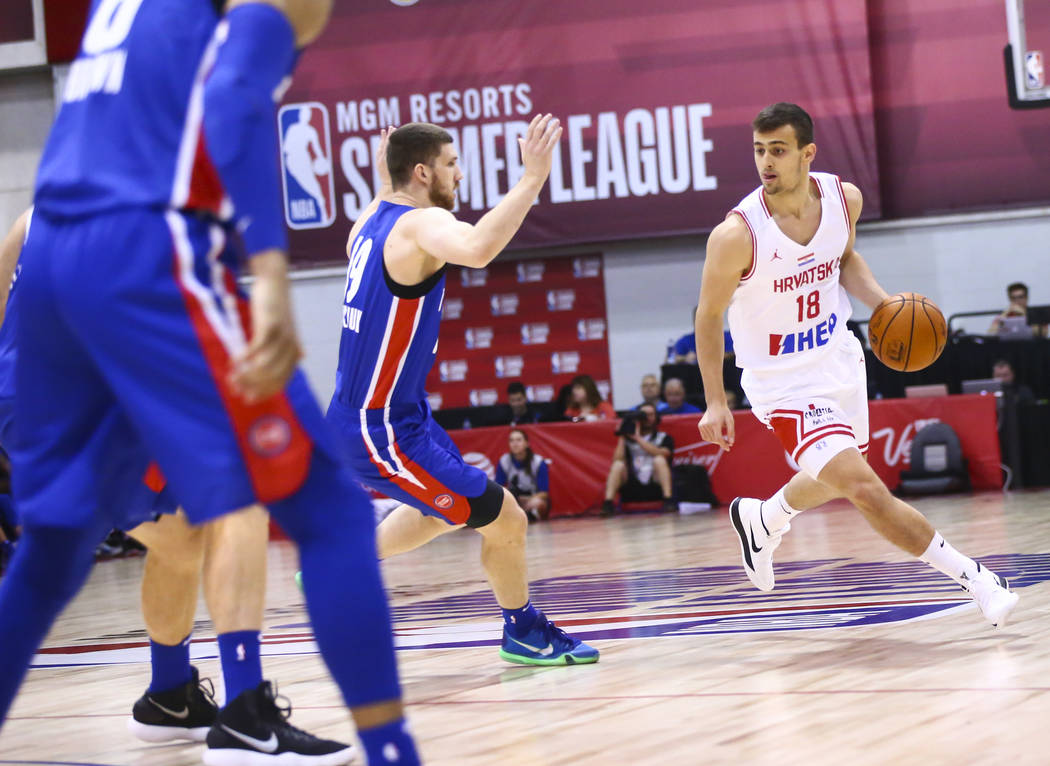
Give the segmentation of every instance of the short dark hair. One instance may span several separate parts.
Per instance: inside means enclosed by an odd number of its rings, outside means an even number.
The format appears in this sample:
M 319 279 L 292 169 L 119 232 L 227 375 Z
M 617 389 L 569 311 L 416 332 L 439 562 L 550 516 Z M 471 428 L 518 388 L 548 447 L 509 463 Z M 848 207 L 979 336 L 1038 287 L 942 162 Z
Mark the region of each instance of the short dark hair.
M 796 104 L 785 102 L 779 102 L 768 106 L 761 110 L 752 123 L 753 131 L 760 133 L 768 133 L 785 125 L 791 125 L 794 129 L 799 148 L 812 143 L 814 139 L 813 122 L 808 113 Z
M 1016 290 L 1023 290 L 1026 297 L 1029 292 L 1028 286 L 1022 282 L 1015 282 L 1008 285 L 1006 291 L 1008 295 Z
M 514 381 L 509 384 L 507 388 L 507 395 L 516 394 L 522 394 L 527 396 L 527 392 L 524 384 L 520 381 Z
M 410 182 L 414 168 L 418 164 L 431 165 L 440 153 L 444 144 L 453 142 L 452 136 L 444 129 L 431 123 L 409 123 L 394 130 L 389 136 L 386 156 L 388 169 L 390 173 L 393 187 L 397 189 L 405 186 Z

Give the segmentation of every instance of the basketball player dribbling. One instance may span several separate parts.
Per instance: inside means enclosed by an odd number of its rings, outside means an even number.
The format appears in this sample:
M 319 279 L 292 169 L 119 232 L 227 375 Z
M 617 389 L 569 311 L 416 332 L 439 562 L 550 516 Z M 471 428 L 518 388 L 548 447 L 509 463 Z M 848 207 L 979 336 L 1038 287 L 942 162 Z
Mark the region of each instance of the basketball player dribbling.
M 482 535 L 482 563 L 505 620 L 500 656 L 514 663 L 540 665 L 565 665 L 597 662 L 599 652 L 555 627 L 529 600 L 525 550 L 527 517 L 512 495 L 475 467 L 465 464 L 457 448 L 432 417 L 423 388 L 435 360 L 447 263 L 483 268 L 501 252 L 518 229 L 550 173 L 552 155 L 562 131 L 556 118 L 537 115 L 519 141 L 525 173 L 503 199 L 474 225 L 457 221 L 451 212 L 461 174 L 450 134 L 436 125 L 416 123 L 383 132 L 375 163 L 383 186 L 351 230 L 347 247 L 349 260 L 336 388 L 327 414 L 349 452 L 353 468 L 365 484 L 403 503 L 379 525 L 377 536 L 380 559 L 412 549 L 466 524 Z
M 353 716 L 369 764 L 419 764 L 413 738 L 405 727 L 387 602 L 378 567 L 371 503 L 354 481 L 297 364 L 301 352 L 292 318 L 280 197 L 274 95 L 293 68 L 299 49 L 321 34 L 332 0 L 97 0 L 89 21 L 35 180 L 33 220 L 20 257 L 17 336 L 14 395 L 15 426 L 11 445 L 15 498 L 25 534 L 0 585 L 0 723 L 7 713 L 35 651 L 54 619 L 81 587 L 90 569 L 95 545 L 107 529 L 126 523 L 127 501 L 154 460 L 192 524 L 205 524 L 227 514 L 252 515 L 264 503 L 297 545 L 306 578 L 305 595 L 318 646 Z M 308 753 L 267 683 L 227 701 L 207 735 L 209 764 L 345 764 L 345 746 Z M 236 290 L 242 253 L 255 277 L 249 303 Z M 242 541 L 222 537 L 213 554 L 221 557 Z M 230 578 L 252 575 L 231 567 Z
M 888 296 L 854 247 L 855 225 L 863 209 L 860 190 L 830 174 L 809 171 L 816 152 L 811 117 L 797 105 L 779 102 L 763 109 L 753 122 L 755 161 L 762 184 L 728 214 L 709 237 L 695 328 L 699 361 L 708 407 L 698 426 L 703 438 L 729 451 L 735 442 L 734 420 L 726 404 L 722 373 L 723 316 L 727 312 L 743 386 L 755 416 L 770 428 L 802 470 L 770 499 L 736 498 L 729 513 L 740 542 L 745 573 L 756 587 L 767 592 L 775 587 L 771 556 L 797 514 L 839 497 L 850 500 L 875 530 L 891 542 L 950 577 L 971 594 L 987 621 L 1001 627 L 1019 599 L 1004 579 L 952 548 L 917 510 L 893 496 L 865 460 L 869 435 L 864 356 L 859 341 L 845 326 L 851 310 L 847 291 L 872 309 Z

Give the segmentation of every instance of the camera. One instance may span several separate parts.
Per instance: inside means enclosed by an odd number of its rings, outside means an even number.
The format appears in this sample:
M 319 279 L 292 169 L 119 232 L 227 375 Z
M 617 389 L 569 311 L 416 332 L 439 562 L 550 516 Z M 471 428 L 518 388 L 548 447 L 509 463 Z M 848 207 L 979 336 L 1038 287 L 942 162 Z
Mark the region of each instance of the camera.
M 645 423 L 646 417 L 646 413 L 639 411 L 629 411 L 623 417 L 616 432 L 617 436 L 633 436 L 636 431 L 636 423 Z

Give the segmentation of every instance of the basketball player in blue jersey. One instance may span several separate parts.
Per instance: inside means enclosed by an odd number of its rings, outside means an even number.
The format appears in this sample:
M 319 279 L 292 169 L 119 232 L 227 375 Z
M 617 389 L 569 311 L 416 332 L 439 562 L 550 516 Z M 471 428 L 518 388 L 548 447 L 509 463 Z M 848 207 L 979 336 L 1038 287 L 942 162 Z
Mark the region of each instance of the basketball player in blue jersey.
M 464 462 L 449 436 L 433 421 L 423 387 L 435 359 L 447 263 L 483 268 L 501 252 L 518 229 L 550 172 L 552 155 L 562 131 L 557 120 L 548 115 L 534 117 L 520 143 L 525 173 L 503 200 L 474 225 L 457 221 L 451 212 L 461 174 L 450 134 L 436 125 L 414 123 L 382 134 L 376 161 L 383 187 L 353 226 L 348 243 L 349 268 L 344 296 L 343 325 L 336 388 L 327 414 L 352 456 L 352 466 L 365 484 L 403 503 L 380 524 L 377 535 L 380 558 L 414 549 L 437 536 L 467 525 L 482 534 L 482 563 L 505 619 L 501 656 L 511 662 L 538 665 L 565 665 L 597 662 L 599 652 L 556 627 L 529 600 L 525 548 L 527 517 L 510 493 Z M 309 588 L 309 572 L 302 577 Z
M 138 738 L 148 742 L 205 741 L 218 713 L 209 680 L 202 681 L 190 661 L 190 638 L 201 585 L 219 641 L 227 701 L 262 684 L 259 634 L 263 617 L 268 517 L 264 509 L 223 516 L 211 523 L 192 528 L 162 485 L 161 476 L 149 472 L 124 498 L 126 512 L 120 515 L 128 525 L 145 520 L 127 532 L 148 548 L 141 584 L 141 607 L 150 642 L 151 680 L 148 689 L 134 705 L 127 729 Z M 0 446 L 11 442 L 15 418 L 14 397 L 15 330 L 19 314 L 15 286 L 19 257 L 31 219 L 30 209 L 21 215 L 0 245 Z M 352 757 L 350 747 L 333 741 L 321 742 L 306 732 L 296 732 L 293 749 L 316 763 L 316 753 L 324 751 L 334 765 Z M 223 555 L 215 556 L 225 539 L 234 543 Z M 249 576 L 230 578 L 229 566 Z M 222 755 L 222 747 L 213 748 L 209 756 Z
M 862 192 L 833 175 L 809 170 L 817 151 L 811 117 L 796 104 L 777 103 L 763 109 L 752 122 L 754 156 L 761 183 L 714 229 L 708 241 L 695 328 L 699 362 L 708 408 L 698 425 L 702 437 L 728 451 L 734 445 L 735 427 L 722 382 L 723 317 L 727 312 L 738 365 L 743 368 L 742 383 L 755 415 L 773 431 L 801 470 L 770 499 L 738 498 L 731 503 L 730 517 L 739 540 L 745 573 L 758 590 L 774 589 L 772 555 L 796 514 L 841 497 L 849 499 L 878 534 L 951 578 L 971 594 L 986 620 L 1001 627 L 1019 600 L 1006 580 L 954 549 L 915 508 L 894 497 L 866 460 L 869 426 L 863 349 L 845 326 L 851 310 L 847 291 L 873 310 L 887 295 L 855 248 L 856 223 L 862 211 Z
M 33 351 L 17 355 L 15 366 L 15 428 L 10 444 L 24 536 L 0 589 L 0 653 L 7 669 L 0 676 L 0 718 L 5 717 L 33 654 L 60 610 L 75 594 L 89 572 L 94 545 L 106 529 L 126 523 L 120 511 L 153 459 L 191 522 L 205 523 L 263 502 L 300 548 L 308 605 L 319 647 L 352 712 L 370 764 L 417 764 L 419 756 L 404 723 L 386 600 L 376 561 L 372 507 L 342 463 L 304 378 L 295 368 L 300 351 L 291 317 L 277 166 L 273 95 L 294 64 L 297 49 L 321 33 L 331 0 L 230 0 L 223 16 L 210 0 L 96 0 L 40 165 L 32 225 L 21 255 L 16 345 Z M 209 764 L 343 764 L 348 757 L 327 747 L 307 754 L 265 682 L 227 702 L 207 736 Z M 241 242 L 255 277 L 250 304 L 239 297 L 228 242 Z M 223 539 L 214 554 L 231 555 L 237 540 Z M 253 576 L 227 564 L 230 577 Z

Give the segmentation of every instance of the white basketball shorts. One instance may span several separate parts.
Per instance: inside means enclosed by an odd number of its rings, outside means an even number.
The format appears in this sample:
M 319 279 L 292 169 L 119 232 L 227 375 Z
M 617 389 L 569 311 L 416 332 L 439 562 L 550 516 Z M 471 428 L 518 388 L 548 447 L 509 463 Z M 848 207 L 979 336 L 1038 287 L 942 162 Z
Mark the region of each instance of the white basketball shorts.
M 847 331 L 843 340 L 814 363 L 783 370 L 766 371 L 744 370 L 741 382 L 755 416 L 776 434 L 788 454 L 806 473 L 815 478 L 833 457 L 846 449 L 855 448 L 865 454 L 868 450 L 869 426 L 866 375 L 863 349 L 855 336 Z

